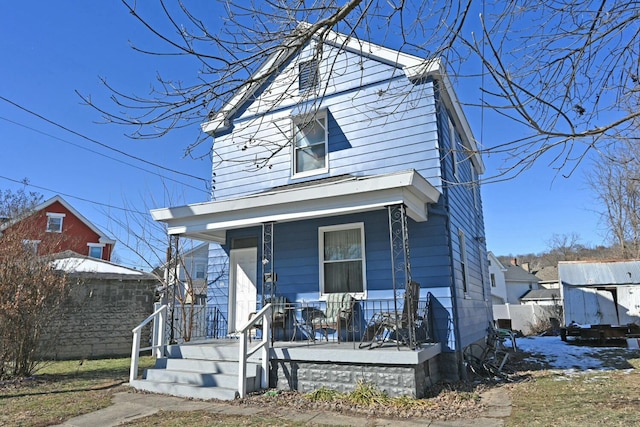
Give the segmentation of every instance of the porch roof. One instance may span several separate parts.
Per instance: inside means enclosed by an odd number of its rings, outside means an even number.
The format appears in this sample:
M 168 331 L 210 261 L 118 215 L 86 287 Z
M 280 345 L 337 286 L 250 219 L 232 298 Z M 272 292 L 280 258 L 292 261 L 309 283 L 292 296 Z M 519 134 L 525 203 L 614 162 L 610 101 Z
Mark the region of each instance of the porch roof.
M 192 239 L 225 243 L 227 230 L 258 225 L 270 222 L 285 222 L 339 215 L 382 209 L 389 205 L 402 204 L 406 206 L 408 216 L 418 222 L 427 221 L 427 203 L 436 203 L 441 192 L 413 169 L 394 173 L 364 177 L 345 177 L 342 181 L 320 182 L 306 186 L 284 187 L 265 192 L 232 199 L 151 210 L 153 219 L 168 224 L 168 234 L 179 234 Z

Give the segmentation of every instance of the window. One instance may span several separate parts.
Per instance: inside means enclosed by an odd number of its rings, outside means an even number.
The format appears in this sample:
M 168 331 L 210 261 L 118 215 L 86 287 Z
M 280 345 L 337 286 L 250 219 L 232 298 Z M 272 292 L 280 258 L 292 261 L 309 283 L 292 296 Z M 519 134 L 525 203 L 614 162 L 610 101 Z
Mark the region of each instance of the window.
M 316 88 L 318 86 L 319 80 L 318 59 L 311 59 L 313 60 L 306 61 L 299 64 L 299 73 L 298 77 L 299 81 L 299 91 L 305 91 Z
M 491 273 L 490 276 L 491 285 L 492 287 L 496 287 L 496 278 L 494 273 Z
M 206 264 L 204 263 L 196 263 L 194 269 L 194 279 L 199 279 L 201 280 L 206 278 Z
M 451 120 L 448 118 L 449 132 L 449 138 L 451 154 L 452 162 L 453 174 L 455 179 L 458 180 L 458 167 L 457 138 L 455 128 Z
M 293 119 L 293 131 L 294 135 L 293 152 L 293 175 L 311 175 L 317 173 L 325 172 L 328 170 L 327 147 L 328 136 L 327 127 L 327 116 L 326 111 L 320 111 L 315 114 L 311 115 L 298 116 Z
M 462 230 L 458 230 L 459 243 L 460 249 L 461 276 L 464 294 L 467 295 L 468 291 L 468 281 L 467 262 L 466 245 L 466 241 L 464 233 Z
M 55 213 L 46 213 L 47 217 L 47 226 L 46 231 L 49 232 L 61 233 L 63 225 L 63 219 L 65 216 L 65 214 Z
M 103 251 L 103 245 L 99 244 L 94 244 L 88 243 L 89 249 L 89 257 L 100 259 L 102 259 Z
M 365 268 L 364 223 L 357 223 L 319 228 L 319 248 L 320 262 L 321 294 L 348 292 L 354 294 L 364 295 L 366 279 L 365 274 Z
M 38 246 L 41 241 L 42 240 L 23 240 L 23 244 L 26 250 L 30 251 L 34 254 L 37 254 L 38 248 Z

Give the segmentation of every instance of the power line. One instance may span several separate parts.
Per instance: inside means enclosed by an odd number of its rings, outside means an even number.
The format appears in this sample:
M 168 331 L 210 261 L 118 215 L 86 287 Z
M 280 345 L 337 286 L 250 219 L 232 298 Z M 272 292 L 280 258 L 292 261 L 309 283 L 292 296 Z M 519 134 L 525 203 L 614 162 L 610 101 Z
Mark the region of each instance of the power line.
M 24 182 L 24 180 L 18 180 L 7 177 L 0 175 L 0 179 L 4 179 L 15 183 L 32 187 L 42 190 L 61 195 L 70 198 L 109 208 L 120 210 L 126 212 L 134 213 L 142 215 L 148 215 L 148 212 L 139 211 L 116 206 L 111 205 L 104 203 L 91 200 L 77 196 L 72 195 L 67 193 L 59 192 L 55 190 L 48 188 Z
M 202 181 L 207 185 L 209 185 L 209 183 L 206 179 L 173 169 L 169 168 L 130 154 L 118 149 L 111 147 L 110 146 L 85 135 L 71 129 L 59 123 L 45 117 L 5 97 L 0 95 L 0 99 L 38 118 L 77 136 L 100 146 L 136 160 L 170 172 L 185 176 L 191 178 Z
M 66 140 L 45 132 L 7 118 L 0 116 L 0 119 L 21 127 L 28 129 L 32 131 L 48 137 L 73 146 L 93 153 L 98 155 L 126 165 L 159 177 L 205 193 L 209 194 L 209 191 L 203 189 L 183 182 L 157 173 L 105 154 Z

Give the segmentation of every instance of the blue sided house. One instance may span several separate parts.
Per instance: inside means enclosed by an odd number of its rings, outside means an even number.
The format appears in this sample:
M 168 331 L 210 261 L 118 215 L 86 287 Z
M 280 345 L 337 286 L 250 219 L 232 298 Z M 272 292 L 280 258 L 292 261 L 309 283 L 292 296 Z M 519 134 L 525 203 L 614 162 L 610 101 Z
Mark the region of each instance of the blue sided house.
M 232 338 L 266 302 L 274 306 L 272 358 L 284 360 L 277 344 L 289 346 L 288 358 L 299 343 L 312 352 L 310 364 L 334 362 L 338 366 L 361 363 L 373 365 L 402 356 L 380 356 L 385 349 L 415 355 L 413 395 L 423 395 L 426 379 L 463 377 L 462 349 L 484 339 L 493 318 L 481 197 L 478 178 L 485 170 L 477 144 L 440 58 L 420 58 L 330 31 L 299 45 L 285 42 L 222 109 L 213 112 L 201 128 L 212 137 L 214 195 L 210 202 L 152 210 L 153 219 L 167 223 L 169 234 L 209 242 L 209 269 L 218 272 L 225 266 L 227 272 L 208 285 L 208 301 L 227 325 L 222 335 Z M 304 355 L 295 357 L 297 378 L 280 363 L 272 363 L 271 384 L 304 390 L 322 385 L 303 382 Z M 339 352 L 359 352 L 362 356 L 340 359 Z M 322 353 L 322 345 L 333 345 L 331 353 Z M 432 355 L 419 358 L 423 349 L 430 349 Z M 250 334 L 261 336 L 260 326 Z M 345 382 L 352 385 L 357 381 L 352 376 Z

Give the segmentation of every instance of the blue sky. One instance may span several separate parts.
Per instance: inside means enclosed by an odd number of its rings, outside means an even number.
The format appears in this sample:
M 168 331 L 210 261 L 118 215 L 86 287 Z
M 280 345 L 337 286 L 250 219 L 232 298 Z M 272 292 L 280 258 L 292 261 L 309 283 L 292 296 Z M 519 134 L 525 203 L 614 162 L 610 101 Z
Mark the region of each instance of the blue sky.
M 82 104 L 76 90 L 107 106 L 109 93 L 99 80 L 100 76 L 125 93 L 147 94 L 157 72 L 189 78 L 198 70 L 187 61 L 178 61 L 174 58 L 148 56 L 132 50 L 128 41 L 147 48 L 163 46 L 130 15 L 120 2 L 50 2 L 27 0 L 18 2 L 4 2 L 0 9 L 0 95 L 55 122 L 105 145 L 168 168 L 202 178 L 196 179 L 147 164 L 107 149 L 34 116 L 0 99 L 0 188 L 15 190 L 21 186 L 9 180 L 29 179 L 34 186 L 28 189 L 40 192 L 47 198 L 60 194 L 90 220 L 106 231 L 115 228 L 112 217 L 122 215 L 121 207 L 139 210 L 155 207 L 204 201 L 209 197 L 204 182 L 210 180 L 210 160 L 184 158 L 183 150 L 197 135 L 197 129 L 183 130 L 155 140 L 132 140 L 124 135 L 131 130 L 112 124 L 101 124 L 100 113 Z M 488 249 L 499 255 L 544 251 L 552 234 L 578 233 L 585 244 L 593 245 L 603 243 L 603 231 L 596 211 L 598 207 L 585 184 L 583 172 L 590 164 L 585 163 L 569 179 L 558 175 L 540 161 L 531 169 L 509 181 L 485 185 L 482 190 Z M 465 110 L 476 136 L 488 141 L 512 128 L 512 123 L 487 118 L 481 133 L 479 111 Z M 480 93 L 469 86 L 457 91 L 462 100 L 477 101 Z M 135 257 L 116 244 L 116 252 L 123 263 L 136 266 Z M 488 175 L 501 165 L 503 159 L 493 156 L 485 159 Z M 214 13 L 210 14 L 212 21 L 220 18 Z

